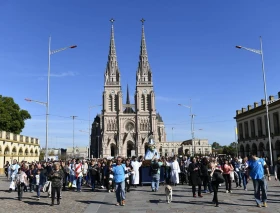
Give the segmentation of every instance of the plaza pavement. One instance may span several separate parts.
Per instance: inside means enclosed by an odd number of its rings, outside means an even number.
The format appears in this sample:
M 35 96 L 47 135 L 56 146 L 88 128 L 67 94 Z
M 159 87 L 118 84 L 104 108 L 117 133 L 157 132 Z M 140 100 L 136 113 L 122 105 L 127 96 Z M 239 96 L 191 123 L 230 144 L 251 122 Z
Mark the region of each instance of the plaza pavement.
M 233 194 L 225 194 L 224 186 L 220 189 L 219 198 L 221 207 L 217 208 L 211 203 L 212 199 L 212 194 L 203 194 L 204 198 L 192 198 L 191 187 L 184 185 L 179 185 L 173 188 L 173 201 L 170 205 L 165 202 L 164 187 L 161 185 L 159 192 L 151 192 L 150 186 L 145 186 L 136 188 L 132 188 L 131 192 L 127 193 L 126 206 L 115 206 L 116 200 L 114 193 L 109 193 L 103 190 L 96 192 L 91 192 L 89 188 L 84 188 L 82 193 L 72 192 L 63 192 L 63 197 L 61 201 L 61 205 L 50 207 L 50 198 L 47 198 L 47 193 L 42 193 L 39 201 L 36 200 L 36 193 L 32 193 L 28 192 L 23 194 L 23 201 L 18 201 L 16 192 L 9 193 L 7 190 L 9 183 L 4 177 L 0 177 L 0 213 L 11 213 L 15 212 L 26 213 L 34 212 L 39 213 L 56 213 L 60 212 L 75 213 L 146 213 L 152 213 L 156 212 L 165 213 L 181 212 L 192 213 L 198 212 L 237 213 L 253 212 L 260 213 L 273 213 L 280 212 L 280 183 L 273 179 L 269 183 L 269 193 L 268 208 L 257 208 L 253 196 L 253 190 L 252 181 L 248 185 L 248 191 L 245 191 L 241 188 L 233 188 Z

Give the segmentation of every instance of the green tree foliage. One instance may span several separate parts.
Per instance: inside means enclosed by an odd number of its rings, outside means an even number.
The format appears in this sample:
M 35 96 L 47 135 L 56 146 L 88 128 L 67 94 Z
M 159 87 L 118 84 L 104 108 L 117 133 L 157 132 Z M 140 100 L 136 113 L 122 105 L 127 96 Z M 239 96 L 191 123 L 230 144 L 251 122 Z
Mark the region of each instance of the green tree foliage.
M 237 152 L 236 153 L 236 148 L 230 145 L 231 146 L 224 146 L 223 149 L 223 154 L 234 156 L 236 156 Z
M 9 97 L 5 97 L 1 95 L 0 96 L 0 130 L 17 134 L 21 133 L 25 125 L 25 120 L 30 119 L 31 119 L 31 115 L 25 110 L 20 109 L 19 105 L 15 103 L 13 98 Z
M 221 148 L 220 144 L 217 142 L 213 142 L 212 147 L 212 148 L 217 149 Z

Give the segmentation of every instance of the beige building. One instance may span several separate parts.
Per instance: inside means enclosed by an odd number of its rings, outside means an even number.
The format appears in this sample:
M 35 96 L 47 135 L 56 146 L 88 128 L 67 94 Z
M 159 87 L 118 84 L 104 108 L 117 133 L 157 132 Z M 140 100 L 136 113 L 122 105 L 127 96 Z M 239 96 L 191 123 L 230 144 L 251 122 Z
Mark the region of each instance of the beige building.
M 238 147 L 239 155 L 243 156 L 247 156 L 251 153 L 255 153 L 260 157 L 269 157 L 269 150 L 268 135 L 267 120 L 266 113 L 265 100 L 261 100 L 260 103 L 255 102 L 253 106 L 249 105 L 245 108 L 236 111 L 236 119 L 238 131 Z M 269 116 L 271 137 L 272 145 L 273 161 L 275 161 L 280 154 L 280 127 L 279 123 L 280 105 L 280 91 L 277 96 L 269 96 L 268 107 L 269 105 Z
M 96 117 L 92 127 L 91 142 L 91 154 L 95 157 L 106 157 L 119 155 L 123 156 L 144 155 L 148 140 L 152 136 L 156 142 L 162 142 L 166 141 L 165 127 L 161 116 L 156 112 L 155 95 L 153 84 L 153 75 L 149 64 L 144 29 L 144 25 L 142 25 L 142 31 L 140 52 L 138 66 L 135 77 L 136 81 L 134 96 L 134 104 L 130 103 L 129 91 L 127 86 L 126 104 L 123 104 L 123 91 L 121 85 L 121 75 L 117 60 L 113 24 L 111 30 L 110 46 L 108 59 L 104 77 L 103 108 L 101 114 Z
M 185 155 L 189 155 L 193 153 L 195 154 L 193 155 L 200 154 L 205 155 L 212 154 L 212 146 L 209 144 L 208 139 L 197 139 L 197 138 L 193 140 L 194 144 L 192 147 L 192 140 L 187 140 L 183 142 L 182 143 L 182 150 L 184 154 Z
M 39 140 L 40 139 L 27 136 L 19 135 L 3 131 L 0 131 L 0 174 L 4 174 L 4 166 L 7 160 L 11 163 L 14 158 L 18 161 L 22 161 L 23 160 L 28 162 L 37 161 L 39 160 L 40 150 L 40 145 Z
M 67 147 L 66 154 L 66 159 L 73 158 L 77 158 L 84 159 L 88 158 L 88 151 L 89 151 L 88 147 L 75 147 L 74 150 L 74 154 L 73 151 L 73 147 L 69 147 L 68 149 Z

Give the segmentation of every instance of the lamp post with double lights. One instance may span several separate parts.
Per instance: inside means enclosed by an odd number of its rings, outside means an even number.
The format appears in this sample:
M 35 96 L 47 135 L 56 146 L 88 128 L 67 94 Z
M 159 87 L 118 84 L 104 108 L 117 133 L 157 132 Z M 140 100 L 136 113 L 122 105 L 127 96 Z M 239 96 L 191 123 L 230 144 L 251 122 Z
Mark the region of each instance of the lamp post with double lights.
M 260 50 L 256 49 L 253 49 L 241 46 L 236 46 L 236 48 L 241 49 L 242 49 L 261 55 L 262 67 L 263 82 L 264 92 L 265 100 L 266 112 L 267 124 L 268 132 L 269 148 L 270 156 L 271 170 L 273 167 L 273 161 L 272 152 L 271 135 L 270 128 L 269 113 L 268 106 L 267 93 L 266 80 L 266 76 L 264 66 L 264 56 L 263 51 L 262 38 L 260 35 Z
M 48 67 L 47 84 L 47 94 L 46 111 L 46 154 L 48 150 L 48 126 L 49 112 L 50 88 L 50 81 L 51 63 L 51 55 L 68 49 L 72 49 L 77 47 L 77 45 L 75 45 L 69 46 L 54 50 L 51 50 L 51 36 L 49 37 L 48 54 Z M 45 156 L 47 157 L 47 155 Z M 45 159 L 47 160 L 47 158 Z
M 88 132 L 89 136 L 89 148 L 88 157 L 90 160 L 91 148 L 91 111 L 92 109 L 103 105 L 92 105 L 94 106 L 89 106 L 88 110 L 89 112 L 89 128 Z
M 48 121 L 46 118 L 46 140 L 45 155 L 45 159 L 47 162 L 48 158 Z M 34 100 L 27 98 L 24 99 L 24 100 L 29 102 L 33 102 L 46 106 L 47 109 L 47 104 L 48 106 L 47 102 L 45 102 Z M 46 115 L 47 117 L 47 114 Z
M 192 114 L 192 106 L 190 106 L 182 104 L 178 104 L 178 105 L 183 107 L 188 108 L 190 109 L 191 123 L 191 130 L 192 144 L 192 155 L 194 155 L 194 118 L 195 114 Z

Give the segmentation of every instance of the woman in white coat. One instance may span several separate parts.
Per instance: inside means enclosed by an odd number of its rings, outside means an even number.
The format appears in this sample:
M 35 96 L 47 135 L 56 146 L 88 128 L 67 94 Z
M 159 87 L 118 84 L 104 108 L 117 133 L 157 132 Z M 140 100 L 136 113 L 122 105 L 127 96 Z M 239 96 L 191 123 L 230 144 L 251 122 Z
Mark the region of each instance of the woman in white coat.
M 131 165 L 133 169 L 134 173 L 132 175 L 132 182 L 131 180 L 132 186 L 133 184 L 135 188 L 139 183 L 140 176 L 139 171 L 140 166 L 141 168 L 142 162 L 138 162 L 136 158 L 137 157 L 133 157 L 131 163 Z

